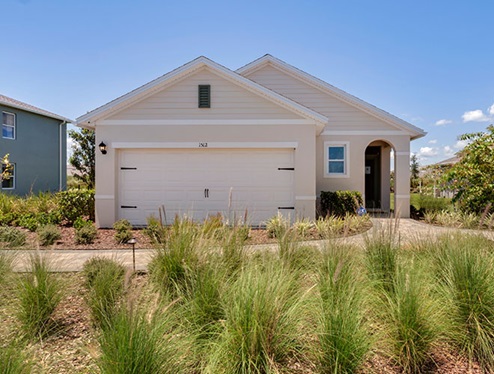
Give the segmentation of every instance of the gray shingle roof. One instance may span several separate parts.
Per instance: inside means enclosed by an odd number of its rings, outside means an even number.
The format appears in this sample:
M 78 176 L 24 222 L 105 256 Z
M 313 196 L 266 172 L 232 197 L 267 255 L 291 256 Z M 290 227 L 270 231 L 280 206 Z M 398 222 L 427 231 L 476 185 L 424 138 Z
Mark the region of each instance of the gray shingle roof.
M 0 94 L 0 104 L 30 112 L 51 118 L 71 123 L 74 121 L 62 116 L 53 113 L 36 107 L 31 105 L 14 99 Z

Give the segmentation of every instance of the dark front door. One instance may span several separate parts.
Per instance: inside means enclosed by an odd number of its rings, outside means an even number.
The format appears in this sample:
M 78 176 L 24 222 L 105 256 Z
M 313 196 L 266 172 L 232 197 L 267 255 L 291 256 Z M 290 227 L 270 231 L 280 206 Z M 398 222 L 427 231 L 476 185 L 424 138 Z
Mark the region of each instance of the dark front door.
M 368 146 L 365 152 L 365 201 L 367 209 L 381 209 L 381 147 L 377 146 Z

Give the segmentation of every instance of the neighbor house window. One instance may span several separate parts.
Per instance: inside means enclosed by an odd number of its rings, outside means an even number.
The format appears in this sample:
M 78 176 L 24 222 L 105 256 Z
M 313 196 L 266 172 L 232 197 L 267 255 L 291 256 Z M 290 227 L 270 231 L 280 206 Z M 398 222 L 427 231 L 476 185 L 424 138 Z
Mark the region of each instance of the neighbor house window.
M 15 139 L 15 126 L 16 118 L 15 114 L 6 112 L 2 112 L 2 137 L 8 139 Z
M 15 164 L 11 164 L 10 173 L 10 177 L 7 179 L 3 179 L 2 182 L 2 189 L 14 189 L 15 187 L 15 172 L 16 172 L 15 168 Z M 5 171 L 6 166 L 4 165 L 2 165 L 2 172 Z
M 326 177 L 349 177 L 349 143 L 345 142 L 325 142 L 325 152 L 324 173 Z
M 210 85 L 199 85 L 198 88 L 198 107 L 201 108 L 210 108 L 211 106 L 211 89 Z

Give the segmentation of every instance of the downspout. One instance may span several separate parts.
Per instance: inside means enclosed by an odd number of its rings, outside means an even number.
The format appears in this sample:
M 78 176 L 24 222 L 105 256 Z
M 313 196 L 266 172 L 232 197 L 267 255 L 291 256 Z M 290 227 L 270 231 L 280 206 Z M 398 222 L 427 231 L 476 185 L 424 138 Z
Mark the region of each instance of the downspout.
M 59 128 L 59 191 L 62 191 L 63 187 L 62 185 L 63 173 L 63 167 L 62 163 L 63 159 L 63 148 L 62 133 L 63 133 L 62 129 L 64 124 L 67 124 L 67 121 L 64 121 L 60 123 Z

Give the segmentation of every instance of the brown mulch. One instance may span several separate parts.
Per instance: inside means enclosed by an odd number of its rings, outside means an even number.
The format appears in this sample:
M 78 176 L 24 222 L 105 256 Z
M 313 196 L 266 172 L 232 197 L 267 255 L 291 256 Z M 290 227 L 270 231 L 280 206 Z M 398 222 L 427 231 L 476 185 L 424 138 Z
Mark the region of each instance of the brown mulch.
M 483 374 L 484 372 L 477 363 L 469 363 L 468 359 L 446 346 L 442 346 L 436 348 L 432 353 L 430 359 L 421 372 L 424 374 Z M 402 370 L 388 359 L 382 355 L 376 354 L 371 357 L 363 366 L 361 370 L 359 370 L 359 374 L 365 374 L 369 373 L 378 374 L 398 374 L 402 373 Z
M 107 250 L 130 249 L 131 245 L 127 244 L 117 243 L 114 238 L 115 234 L 115 230 L 111 229 L 98 229 L 97 237 L 94 243 L 85 245 L 75 243 L 75 229 L 72 227 L 61 227 L 62 238 L 53 245 L 45 247 L 40 246 L 38 241 L 36 232 L 31 232 L 25 229 L 21 229 L 27 234 L 27 242 L 24 248 L 28 249 L 77 250 Z M 275 243 L 277 239 L 269 238 L 266 230 L 258 229 L 252 229 L 250 233 L 249 238 L 246 244 L 253 245 L 258 244 Z M 149 238 L 142 229 L 133 229 L 133 235 L 137 242 L 135 246 L 136 249 L 148 249 L 154 247 Z
M 91 320 L 89 310 L 84 299 L 85 291 L 82 285 L 84 281 L 82 274 L 63 275 L 59 275 L 64 283 L 64 297 L 55 311 L 53 318 L 57 331 L 41 342 L 33 342 L 27 350 L 34 354 L 37 369 L 45 373 L 81 373 L 95 371 L 96 367 L 94 358 L 97 348 L 96 333 Z
M 67 227 L 61 226 L 61 239 L 51 246 L 44 247 L 40 246 L 36 232 L 30 232 L 29 230 L 21 228 L 27 235 L 27 242 L 23 249 L 37 249 L 60 250 L 107 250 L 130 249 L 131 245 L 116 242 L 114 238 L 115 234 L 115 230 L 111 229 L 97 229 L 97 239 L 91 244 L 76 244 L 75 237 L 75 229 L 72 227 Z M 265 229 L 257 228 L 252 228 L 249 233 L 249 237 L 246 243 L 248 245 L 269 244 L 276 243 L 278 239 L 270 237 Z M 142 229 L 132 229 L 133 235 L 137 242 L 135 245 L 135 249 L 148 249 L 153 248 L 152 242 Z M 310 241 L 321 239 L 314 228 L 308 232 L 304 240 Z M 352 236 L 368 230 L 373 226 L 369 221 L 369 224 L 361 228 L 362 232 L 342 233 L 342 236 Z

